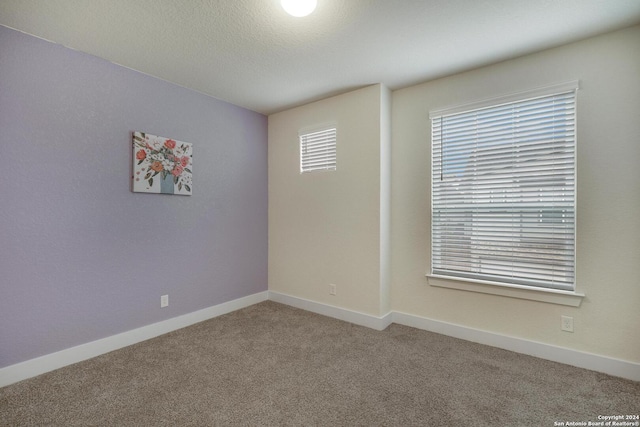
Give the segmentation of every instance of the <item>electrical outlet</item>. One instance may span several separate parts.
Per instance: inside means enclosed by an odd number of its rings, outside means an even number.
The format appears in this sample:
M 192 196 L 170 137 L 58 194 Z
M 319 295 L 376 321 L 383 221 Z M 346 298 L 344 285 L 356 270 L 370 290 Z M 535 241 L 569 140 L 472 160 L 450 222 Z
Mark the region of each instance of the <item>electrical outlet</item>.
M 574 332 L 573 319 L 573 317 L 565 316 L 561 316 L 561 330 L 563 331 L 570 332 Z
M 162 295 L 161 298 L 161 308 L 167 307 L 169 304 L 169 299 L 168 295 Z
M 336 295 L 336 285 L 334 284 L 330 284 L 329 287 L 329 294 L 332 295 Z

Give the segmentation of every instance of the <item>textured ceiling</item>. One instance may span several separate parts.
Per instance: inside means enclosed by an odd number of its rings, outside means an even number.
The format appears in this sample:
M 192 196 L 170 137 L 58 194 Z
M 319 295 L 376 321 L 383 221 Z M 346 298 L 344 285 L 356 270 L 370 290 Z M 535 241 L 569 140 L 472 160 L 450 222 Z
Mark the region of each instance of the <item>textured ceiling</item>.
M 382 83 L 394 89 L 518 56 L 627 26 L 640 22 L 640 0 L 318 0 L 317 10 L 306 18 L 295 18 L 287 15 L 276 0 L 0 0 L 0 24 L 85 52 L 258 112 L 268 114 L 373 83 Z

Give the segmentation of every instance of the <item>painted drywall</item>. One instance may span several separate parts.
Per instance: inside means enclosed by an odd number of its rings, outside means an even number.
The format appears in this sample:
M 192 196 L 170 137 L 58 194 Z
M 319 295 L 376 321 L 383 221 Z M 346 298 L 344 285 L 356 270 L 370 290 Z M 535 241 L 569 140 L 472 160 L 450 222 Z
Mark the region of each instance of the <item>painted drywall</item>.
M 393 92 L 392 131 L 392 306 L 393 310 L 501 334 L 635 362 L 640 361 L 640 262 L 640 100 L 640 27 L 637 26 L 561 47 Z M 572 80 L 580 80 L 577 102 L 578 119 L 577 154 L 577 289 L 587 295 L 579 308 L 430 286 L 424 275 L 429 272 L 430 246 L 430 134 L 429 111 Z M 575 333 L 560 331 L 560 315 L 573 316 Z
M 87 55 L 0 26 L 0 254 L 0 368 L 259 292 L 267 290 L 267 117 Z M 173 196 L 131 192 L 132 147 L 131 132 L 142 131 L 192 143 L 194 148 L 194 183 L 192 196 Z M 169 294 L 169 307 L 160 309 L 160 295 Z
M 381 195 L 386 186 L 381 184 L 381 148 L 389 145 L 389 139 L 381 140 L 381 116 L 386 110 L 381 103 L 389 98 L 383 85 L 374 85 L 269 116 L 269 290 L 309 300 L 378 316 L 388 301 L 381 301 L 381 243 L 385 238 L 385 232 L 381 233 Z M 335 123 L 337 127 L 337 167 L 335 171 L 324 171 L 300 174 L 298 130 L 327 123 Z M 336 284 L 336 296 L 329 294 L 329 284 Z
M 380 248 L 380 315 L 385 315 L 391 311 L 391 249 L 390 245 L 391 239 L 391 91 L 381 84 L 380 142 Z

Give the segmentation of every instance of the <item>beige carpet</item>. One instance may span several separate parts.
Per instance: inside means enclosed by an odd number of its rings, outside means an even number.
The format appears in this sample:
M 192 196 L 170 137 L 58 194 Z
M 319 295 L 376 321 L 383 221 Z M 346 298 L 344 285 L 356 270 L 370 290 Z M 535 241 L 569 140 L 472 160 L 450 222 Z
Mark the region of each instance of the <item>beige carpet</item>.
M 554 422 L 581 421 L 598 421 L 598 415 L 640 414 L 640 383 L 626 380 L 394 324 L 381 332 L 339 321 L 271 302 L 265 302 L 151 340 L 0 389 L 0 424 L 4 426 L 80 426 L 99 425 L 122 426 L 197 426 L 222 425 L 265 426 L 278 425 L 335 426 L 554 426 Z

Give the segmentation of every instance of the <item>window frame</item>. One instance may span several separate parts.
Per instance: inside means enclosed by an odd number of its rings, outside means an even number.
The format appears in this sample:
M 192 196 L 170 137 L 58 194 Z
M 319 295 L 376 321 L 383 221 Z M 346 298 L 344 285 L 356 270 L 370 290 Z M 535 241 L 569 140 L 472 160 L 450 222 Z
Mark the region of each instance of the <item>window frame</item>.
M 337 123 L 333 122 L 311 127 L 303 128 L 298 131 L 299 168 L 300 175 L 314 172 L 329 171 L 337 171 L 337 142 L 338 132 Z M 327 159 L 331 160 L 331 152 L 333 161 L 329 161 L 328 164 L 324 164 L 320 163 L 319 166 L 309 168 L 308 166 L 310 159 L 305 157 L 303 152 L 305 143 L 303 139 L 312 135 L 317 134 L 328 133 L 333 133 L 332 149 L 327 158 Z
M 430 214 L 431 235 L 430 240 L 430 267 L 427 275 L 430 285 L 435 286 L 516 297 L 569 305 L 578 306 L 584 294 L 577 292 L 577 279 L 575 254 L 577 249 L 576 240 L 577 222 L 573 223 L 573 270 L 574 278 L 571 289 L 561 289 L 550 287 L 543 287 L 533 284 L 511 283 L 504 281 L 495 281 L 452 275 L 433 274 L 434 264 L 433 260 L 434 250 L 433 213 L 434 215 L 433 134 L 430 134 L 431 149 L 430 151 L 431 161 L 430 188 L 431 189 Z M 561 93 L 574 92 L 573 105 L 575 111 L 577 111 L 577 92 L 579 88 L 579 81 L 571 81 L 562 84 L 514 93 L 456 106 L 429 111 L 430 125 L 431 127 L 435 118 L 515 103 L 522 102 L 530 99 L 556 95 Z M 573 213 L 576 214 L 577 202 L 577 136 L 575 132 L 573 144 L 576 150 L 573 155 L 574 179 L 573 190 L 574 194 L 573 205 Z M 574 120 L 575 131 L 577 131 L 577 116 Z

